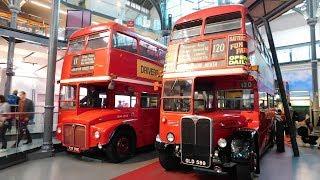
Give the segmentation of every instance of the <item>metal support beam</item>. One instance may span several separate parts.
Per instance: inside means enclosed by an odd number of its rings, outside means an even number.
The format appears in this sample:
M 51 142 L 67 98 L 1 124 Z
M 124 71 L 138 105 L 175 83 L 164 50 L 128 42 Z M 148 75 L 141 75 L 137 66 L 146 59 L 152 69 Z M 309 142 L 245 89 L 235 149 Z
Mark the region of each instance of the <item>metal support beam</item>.
M 277 79 L 279 89 L 285 113 L 286 120 L 288 123 L 290 130 L 290 135 L 293 153 L 295 157 L 298 157 L 299 155 L 299 151 L 298 146 L 296 140 L 296 130 L 295 125 L 290 114 L 289 106 L 288 104 L 285 90 L 281 73 L 280 67 L 277 56 L 276 49 L 274 43 L 272 34 L 268 19 L 263 18 L 265 28 L 271 52 Z
M 298 1 L 296 0 L 286 0 L 288 1 L 284 1 L 284 3 L 277 7 L 267 14 L 266 14 L 265 18 L 269 20 L 272 19 L 276 18 L 277 17 L 283 13 L 280 12 L 283 12 L 293 5 Z
M 5 84 L 4 95 L 7 96 L 10 94 L 12 83 L 12 76 L 14 76 L 13 66 L 14 56 L 15 42 L 15 38 L 14 36 L 10 36 L 9 38 L 8 45 L 7 63 L 6 72 L 6 80 Z M 10 0 L 9 5 L 8 7 L 11 12 L 11 16 L 10 27 L 14 29 L 16 29 L 17 25 L 16 24 L 19 12 L 20 12 L 20 0 Z
M 55 77 L 56 66 L 57 50 L 57 42 L 59 22 L 59 10 L 60 0 L 52 0 L 51 7 L 50 30 L 49 46 L 48 63 L 47 73 L 46 88 L 45 106 L 44 123 L 44 130 L 43 139 L 42 152 L 49 152 L 49 153 L 53 151 L 52 135 L 53 127 L 53 121 L 54 99 Z
M 313 111 L 314 125 L 315 127 L 318 123 L 319 119 L 319 98 L 318 79 L 318 64 L 316 54 L 316 36 L 315 27 L 317 22 L 317 18 L 315 15 L 315 10 L 318 8 L 313 6 L 315 6 L 314 0 L 307 0 L 308 14 L 307 24 L 309 25 L 310 29 L 310 39 L 311 53 L 311 57 L 312 77 L 313 97 Z
M 15 37 L 16 40 L 20 40 L 26 42 L 32 43 L 33 44 L 37 44 L 49 47 L 49 38 L 46 36 L 36 34 L 19 30 L 12 28 L 4 27 L 0 26 L 0 36 L 7 37 Z M 59 40 L 58 43 L 58 47 L 65 47 L 67 46 L 67 42 L 62 40 Z

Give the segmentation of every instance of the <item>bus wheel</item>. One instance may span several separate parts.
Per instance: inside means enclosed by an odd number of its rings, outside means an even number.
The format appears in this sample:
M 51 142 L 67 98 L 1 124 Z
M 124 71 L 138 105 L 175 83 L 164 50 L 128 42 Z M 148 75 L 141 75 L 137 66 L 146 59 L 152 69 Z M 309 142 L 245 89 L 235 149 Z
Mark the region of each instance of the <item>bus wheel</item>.
M 133 137 L 129 132 L 124 131 L 120 131 L 116 133 L 109 143 L 106 148 L 106 153 L 108 157 L 110 162 L 117 163 L 123 162 L 124 161 L 128 159 L 134 154 L 135 150 L 135 141 Z
M 172 154 L 174 152 L 167 149 L 159 152 L 159 161 L 161 165 L 165 170 L 170 171 L 177 170 L 179 169 L 181 165 L 180 163 L 180 159 Z

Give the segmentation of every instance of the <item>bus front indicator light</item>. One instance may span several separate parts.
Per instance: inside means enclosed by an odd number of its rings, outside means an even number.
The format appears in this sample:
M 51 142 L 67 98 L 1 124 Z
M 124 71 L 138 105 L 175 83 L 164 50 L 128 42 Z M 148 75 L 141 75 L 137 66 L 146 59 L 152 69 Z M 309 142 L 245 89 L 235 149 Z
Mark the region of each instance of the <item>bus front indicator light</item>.
M 168 120 L 164 117 L 161 119 L 162 123 L 166 123 L 167 121 Z
M 95 131 L 94 136 L 97 140 L 98 139 L 100 138 L 100 132 L 99 131 Z
M 61 131 L 61 127 L 58 127 L 57 129 L 57 133 L 60 134 L 61 134 L 62 130 Z

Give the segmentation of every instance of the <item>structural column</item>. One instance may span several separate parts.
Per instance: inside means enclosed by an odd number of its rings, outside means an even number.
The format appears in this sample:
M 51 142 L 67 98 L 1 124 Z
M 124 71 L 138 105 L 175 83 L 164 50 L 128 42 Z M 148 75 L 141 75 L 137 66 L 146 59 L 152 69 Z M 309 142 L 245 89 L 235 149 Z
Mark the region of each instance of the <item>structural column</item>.
M 287 98 L 284 86 L 281 72 L 280 67 L 277 56 L 276 49 L 274 43 L 272 34 L 271 30 L 270 25 L 267 19 L 264 18 L 264 23 L 268 40 L 273 61 L 276 75 L 279 89 L 285 113 L 285 117 L 288 123 L 290 130 L 290 136 L 292 147 L 293 153 L 295 157 L 298 157 L 299 155 L 299 151 L 296 139 L 296 133 L 295 122 L 293 122 L 292 118 L 290 115 L 289 104 L 288 106 Z
M 312 73 L 313 101 L 313 116 L 315 125 L 317 125 L 319 118 L 319 98 L 318 79 L 318 65 L 316 53 L 316 35 L 315 28 L 317 21 L 317 17 L 315 16 L 316 12 L 317 6 L 316 0 L 307 0 L 308 10 L 308 15 L 307 24 L 309 25 L 310 29 L 310 35 L 311 55 L 311 59 Z
M 4 94 L 6 96 L 10 94 L 11 87 L 12 81 L 12 76 L 14 76 L 13 67 L 13 63 L 15 44 L 15 38 L 13 37 L 9 37 L 8 44 L 7 64 L 6 72 L 6 76 L 7 76 L 5 85 Z M 11 13 L 10 29 L 11 28 L 16 29 L 17 25 L 17 23 L 16 25 L 18 15 L 20 11 L 20 4 L 21 0 L 10 0 L 8 8 L 10 9 Z
M 56 67 L 57 49 L 57 43 L 59 23 L 59 10 L 60 0 L 52 0 L 51 7 L 50 29 L 49 46 L 48 61 L 47 72 L 46 89 L 45 106 L 44 123 L 44 127 L 43 142 L 42 151 L 51 153 L 53 149 L 52 144 L 53 121 L 54 101 L 55 76 Z

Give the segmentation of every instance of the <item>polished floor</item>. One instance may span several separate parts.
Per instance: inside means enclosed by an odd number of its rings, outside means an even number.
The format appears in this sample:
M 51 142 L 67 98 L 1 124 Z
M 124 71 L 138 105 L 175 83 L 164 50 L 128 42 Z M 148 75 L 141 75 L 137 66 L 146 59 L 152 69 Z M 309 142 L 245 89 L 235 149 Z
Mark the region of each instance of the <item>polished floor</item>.
M 43 143 L 43 139 L 41 138 L 36 138 L 38 139 L 33 139 L 31 144 L 24 145 L 23 143 L 27 141 L 26 140 L 22 140 L 19 145 L 18 147 L 12 147 L 12 145 L 17 141 L 9 141 L 7 146 L 8 148 L 0 151 L 0 158 L 3 157 L 20 152 L 28 151 L 28 150 L 37 148 L 41 147 Z M 54 138 L 53 141 L 54 145 L 55 144 L 61 143 L 59 141 Z M 1 178 L 0 180 L 2 180 Z
M 56 157 L 25 162 L 25 163 L 8 168 L 0 171 L 0 180 L 103 180 L 116 178 L 120 176 L 120 179 L 138 179 L 202 179 L 201 177 L 193 174 L 185 175 L 181 172 L 168 173 L 158 167 L 157 169 L 152 169 L 152 165 L 157 163 L 157 153 L 153 151 L 140 153 L 135 157 L 126 162 L 119 164 L 114 164 L 102 161 L 93 160 L 89 158 L 81 158 L 77 156 L 65 153 L 58 153 Z M 301 156 L 298 158 L 292 158 L 291 148 L 287 147 L 286 152 L 280 154 L 272 150 L 263 157 L 261 163 L 261 173 L 257 179 L 262 180 L 319 180 L 320 174 L 320 150 L 316 148 L 300 147 L 300 152 Z M 217 179 L 215 176 L 209 179 Z M 148 169 L 148 165 L 150 168 L 144 172 L 144 169 Z M 141 167 L 143 171 L 141 174 Z

